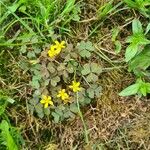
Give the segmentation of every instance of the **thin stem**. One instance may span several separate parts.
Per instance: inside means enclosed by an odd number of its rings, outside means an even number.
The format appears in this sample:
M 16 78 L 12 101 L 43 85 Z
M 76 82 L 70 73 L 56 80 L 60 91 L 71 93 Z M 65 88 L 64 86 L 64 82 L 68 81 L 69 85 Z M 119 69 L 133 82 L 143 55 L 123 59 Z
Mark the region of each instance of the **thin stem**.
M 77 104 L 79 115 L 83 124 L 85 137 L 85 141 L 88 145 L 89 144 L 89 140 L 88 135 L 87 127 L 84 120 L 80 107 L 78 95 L 78 91 L 77 94 Z

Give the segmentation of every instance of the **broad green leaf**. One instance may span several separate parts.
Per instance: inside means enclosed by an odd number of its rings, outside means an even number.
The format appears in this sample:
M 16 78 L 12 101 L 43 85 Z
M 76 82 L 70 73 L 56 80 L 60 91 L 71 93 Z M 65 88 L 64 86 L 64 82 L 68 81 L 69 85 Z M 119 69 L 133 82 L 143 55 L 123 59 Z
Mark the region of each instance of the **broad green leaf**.
M 142 95 L 145 96 L 147 95 L 147 87 L 144 85 L 140 87 L 139 92 L 141 92 Z
M 128 96 L 132 95 L 137 94 L 140 87 L 139 83 L 134 83 L 136 84 L 131 85 L 119 93 L 119 96 Z
M 5 120 L 3 120 L 0 125 L 1 134 L 2 138 L 4 141 L 5 145 L 6 145 L 8 150 L 18 150 L 18 148 L 14 141 L 14 140 L 10 132 L 10 127 L 7 121 Z
M 150 65 L 150 46 L 146 46 L 143 51 L 139 54 L 133 59 L 131 61 L 129 64 L 129 71 L 136 70 L 137 69 L 141 69 L 146 70 Z
M 132 23 L 132 28 L 133 34 L 143 33 L 142 25 L 140 21 L 138 19 L 134 19 Z
M 128 46 L 125 53 L 125 61 L 128 62 L 129 61 L 137 54 L 138 50 L 138 46 L 136 45 L 131 44 L 131 45 Z

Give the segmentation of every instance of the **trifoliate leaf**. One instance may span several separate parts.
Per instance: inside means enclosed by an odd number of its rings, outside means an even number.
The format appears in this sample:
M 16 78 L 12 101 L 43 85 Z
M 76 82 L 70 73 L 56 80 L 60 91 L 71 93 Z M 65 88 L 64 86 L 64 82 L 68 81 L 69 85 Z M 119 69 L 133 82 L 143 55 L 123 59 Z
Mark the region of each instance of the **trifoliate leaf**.
M 86 64 L 83 66 L 83 70 L 81 71 L 82 75 L 86 75 L 90 73 L 91 71 L 91 67 L 89 63 L 87 64 Z
M 84 57 L 88 58 L 92 55 L 91 54 L 89 51 L 85 50 L 82 50 L 79 52 L 80 56 L 86 58 Z
M 53 63 L 51 62 L 49 62 L 47 68 L 50 72 L 51 73 L 55 73 L 56 70 Z
M 98 76 L 93 73 L 90 73 L 86 78 L 87 81 L 90 82 L 94 82 L 98 81 Z
M 101 72 L 102 74 L 102 70 L 101 66 L 96 63 L 91 63 L 90 67 L 91 65 L 91 72 L 95 73 L 99 75 Z
M 94 48 L 93 44 L 89 41 L 85 43 L 86 45 L 86 49 L 90 51 L 94 51 L 95 48 Z
M 29 59 L 34 58 L 36 58 L 35 52 L 33 51 L 29 51 L 27 54 L 27 56 Z
M 57 123 L 59 122 L 60 118 L 59 114 L 58 114 L 54 112 L 52 112 L 52 116 L 54 117 L 54 122 Z
M 76 104 L 71 104 L 70 106 L 70 110 L 75 113 L 79 112 L 78 111 L 78 108 Z

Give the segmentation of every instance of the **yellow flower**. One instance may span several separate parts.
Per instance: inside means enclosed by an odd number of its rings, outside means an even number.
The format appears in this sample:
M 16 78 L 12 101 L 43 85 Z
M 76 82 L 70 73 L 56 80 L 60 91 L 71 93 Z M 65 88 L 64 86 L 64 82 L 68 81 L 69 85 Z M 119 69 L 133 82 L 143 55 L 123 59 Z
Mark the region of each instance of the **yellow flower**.
M 58 54 L 59 54 L 62 49 L 66 47 L 63 45 L 65 45 L 65 41 L 63 41 L 60 43 L 57 41 L 55 41 L 56 50 Z
M 77 92 L 81 90 L 82 89 L 78 86 L 80 86 L 80 82 L 72 81 L 72 85 L 69 86 L 69 88 L 70 88 L 74 91 L 72 92 Z
M 53 45 L 50 47 L 50 50 L 48 52 L 49 57 L 52 58 L 56 56 L 57 54 L 58 56 L 58 52 L 56 51 L 56 47 L 57 46 Z
M 52 58 L 56 56 L 60 53 L 63 48 L 65 48 L 64 44 L 65 46 L 65 41 L 63 41 L 60 43 L 57 41 L 55 41 L 55 45 L 53 45 L 51 46 L 49 51 L 48 52 L 49 57 Z
M 44 108 L 47 108 L 49 104 L 53 106 L 55 105 L 53 103 L 50 96 L 47 96 L 43 95 L 42 98 L 43 99 L 39 102 L 42 104 L 44 104 Z
M 59 99 L 59 97 L 65 102 L 63 103 L 67 103 L 69 99 L 69 95 L 66 93 L 65 89 L 63 89 L 59 91 L 57 96 Z

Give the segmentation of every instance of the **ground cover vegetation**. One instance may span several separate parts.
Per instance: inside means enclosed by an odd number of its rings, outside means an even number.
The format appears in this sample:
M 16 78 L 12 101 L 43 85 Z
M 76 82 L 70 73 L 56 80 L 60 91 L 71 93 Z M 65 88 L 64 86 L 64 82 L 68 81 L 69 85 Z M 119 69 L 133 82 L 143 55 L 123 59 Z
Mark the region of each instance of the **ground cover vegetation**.
M 150 149 L 150 78 L 150 1 L 148 0 L 33 0 L 0 0 L 0 119 L 0 149 L 16 150 L 23 149 L 66 150 L 105 150 L 109 149 L 118 150 L 125 149 L 146 150 Z

